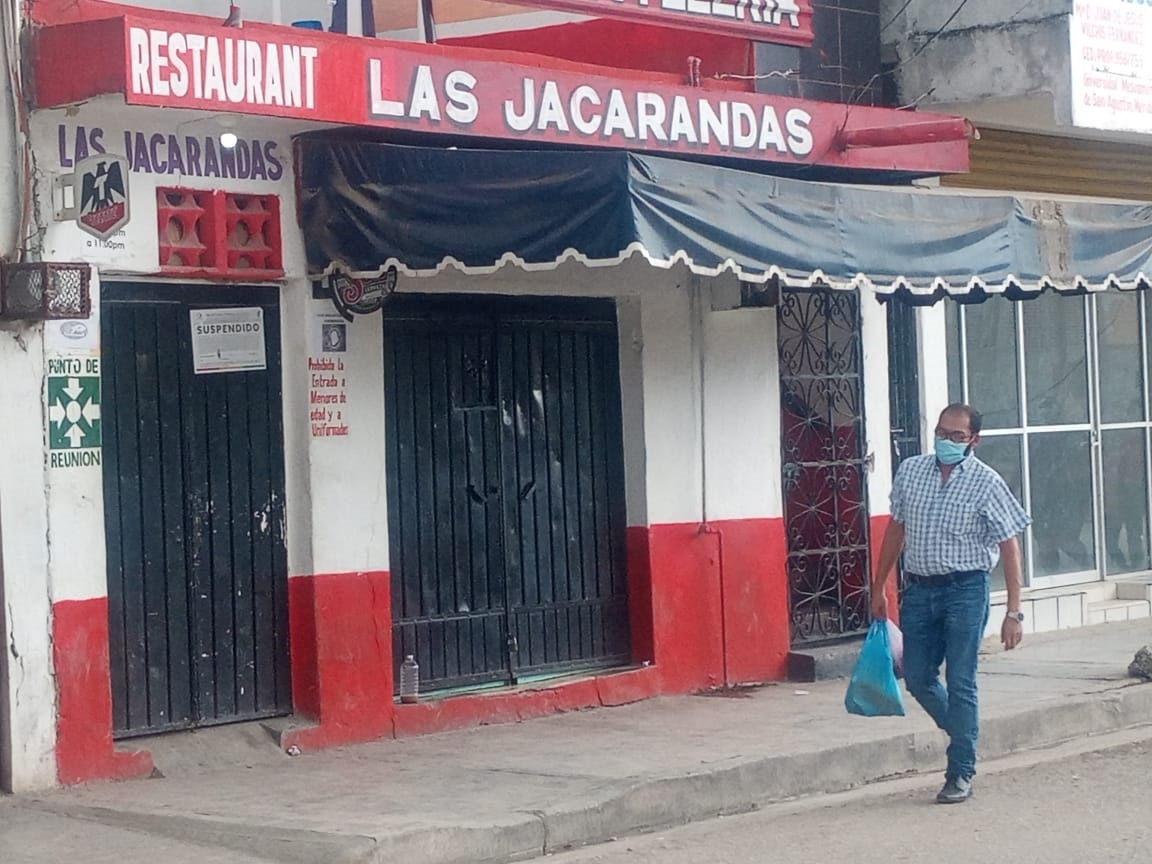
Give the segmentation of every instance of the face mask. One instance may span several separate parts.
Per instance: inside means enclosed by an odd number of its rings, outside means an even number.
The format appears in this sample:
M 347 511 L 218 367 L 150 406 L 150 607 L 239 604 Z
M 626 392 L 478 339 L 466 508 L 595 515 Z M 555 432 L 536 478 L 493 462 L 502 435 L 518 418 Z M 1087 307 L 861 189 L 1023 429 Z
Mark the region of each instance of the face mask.
M 945 439 L 935 439 L 935 454 L 937 459 L 941 464 L 948 465 L 955 465 L 965 458 L 969 444 L 963 443 L 958 443 Z

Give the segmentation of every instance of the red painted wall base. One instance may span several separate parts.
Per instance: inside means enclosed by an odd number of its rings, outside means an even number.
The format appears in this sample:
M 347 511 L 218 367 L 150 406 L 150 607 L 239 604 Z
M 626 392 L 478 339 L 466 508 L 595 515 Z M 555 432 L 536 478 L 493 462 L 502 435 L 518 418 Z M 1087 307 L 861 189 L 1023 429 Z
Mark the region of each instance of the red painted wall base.
M 778 680 L 786 677 L 789 642 L 786 545 L 782 518 L 762 518 L 651 526 L 648 531 L 650 558 L 654 654 L 665 692 L 686 692 L 707 687 Z
M 660 694 L 660 680 L 656 666 L 613 673 L 558 684 L 554 686 L 426 701 L 418 704 L 395 706 L 395 736 L 402 737 L 501 723 L 513 722 L 591 707 L 611 707 L 638 701 Z
M 779 680 L 786 676 L 789 643 L 785 538 L 782 518 L 629 527 L 627 537 L 628 581 L 634 661 L 639 668 L 545 686 L 430 700 L 414 705 L 397 705 L 393 693 L 388 573 L 382 572 L 295 577 L 290 582 L 293 690 L 297 713 L 318 720 L 317 725 L 286 731 L 282 746 L 313 749 L 392 736 L 400 737 L 524 719 L 581 708 L 624 704 L 660 694 L 683 693 L 714 686 Z
M 629 528 L 627 546 L 630 610 L 635 668 L 543 686 L 428 700 L 415 705 L 398 705 L 393 696 L 389 573 L 382 571 L 296 576 L 288 581 L 293 696 L 296 714 L 316 724 L 286 731 L 281 745 L 303 750 L 520 720 L 588 707 L 620 705 L 663 694 L 684 693 L 715 686 L 785 679 L 790 638 L 784 520 L 767 518 Z M 54 609 L 54 655 L 60 690 L 57 755 L 60 783 L 143 776 L 153 771 L 149 754 L 116 752 L 112 745 L 106 598 L 59 604 Z M 874 558 L 888 516 L 871 519 Z
M 116 751 L 113 744 L 109 649 L 108 606 L 106 597 L 80 601 L 62 601 L 53 605 L 53 660 L 58 691 L 56 756 L 58 782 L 67 785 L 98 779 L 126 779 L 149 776 L 153 770 L 152 756 L 146 751 Z
M 318 725 L 287 731 L 281 739 L 282 746 L 312 749 L 371 740 L 392 734 L 393 679 L 392 668 L 390 586 L 386 570 L 294 577 L 289 580 L 289 605 L 291 660 L 294 704 L 297 713 L 315 719 Z

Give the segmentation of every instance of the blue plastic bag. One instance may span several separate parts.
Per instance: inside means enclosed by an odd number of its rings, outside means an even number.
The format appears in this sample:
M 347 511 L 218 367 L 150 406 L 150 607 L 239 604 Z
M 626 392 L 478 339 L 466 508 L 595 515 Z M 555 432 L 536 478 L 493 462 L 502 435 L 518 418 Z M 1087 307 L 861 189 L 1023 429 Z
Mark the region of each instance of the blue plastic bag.
M 905 712 L 902 693 L 895 676 L 892 651 L 889 644 L 887 625 L 885 621 L 873 621 L 867 635 L 852 673 L 845 697 L 845 707 L 849 713 L 865 716 L 903 716 Z

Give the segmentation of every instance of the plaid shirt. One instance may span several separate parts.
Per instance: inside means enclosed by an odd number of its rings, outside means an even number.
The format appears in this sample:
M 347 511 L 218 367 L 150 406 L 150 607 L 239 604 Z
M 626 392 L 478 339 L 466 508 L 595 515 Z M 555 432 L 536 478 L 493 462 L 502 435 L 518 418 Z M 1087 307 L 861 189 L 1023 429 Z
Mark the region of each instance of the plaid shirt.
M 900 466 L 894 479 L 891 497 L 891 516 L 905 528 L 904 565 L 908 572 L 929 576 L 961 571 L 994 569 L 999 558 L 999 543 L 1018 535 L 1031 521 L 997 472 L 970 454 L 954 467 L 947 483 L 941 486 L 941 475 L 934 453 L 907 458 Z

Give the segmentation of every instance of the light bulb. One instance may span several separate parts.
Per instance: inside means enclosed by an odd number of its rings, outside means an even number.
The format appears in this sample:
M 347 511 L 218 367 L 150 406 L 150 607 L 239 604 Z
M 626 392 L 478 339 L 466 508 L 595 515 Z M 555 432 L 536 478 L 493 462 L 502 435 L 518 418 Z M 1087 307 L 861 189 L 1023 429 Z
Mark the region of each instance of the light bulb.
M 219 138 L 220 147 L 227 149 L 231 149 L 235 147 L 238 142 L 238 136 L 233 132 L 228 131 L 221 134 Z

